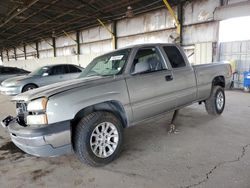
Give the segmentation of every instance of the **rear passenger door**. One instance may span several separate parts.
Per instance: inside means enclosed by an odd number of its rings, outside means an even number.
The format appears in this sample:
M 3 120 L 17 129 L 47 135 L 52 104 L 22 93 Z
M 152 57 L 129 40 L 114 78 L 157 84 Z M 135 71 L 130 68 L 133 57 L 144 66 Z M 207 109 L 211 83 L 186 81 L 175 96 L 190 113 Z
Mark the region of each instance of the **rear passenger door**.
M 169 70 L 160 50 L 156 47 L 149 47 L 145 48 L 138 48 L 134 56 L 133 61 L 131 67 L 130 76 L 128 76 L 126 80 L 132 109 L 133 111 L 134 123 L 142 120 L 159 114 L 169 110 L 175 107 L 176 102 L 175 95 L 172 91 L 174 91 L 174 82 L 171 70 Z
M 167 45 L 162 47 L 166 55 L 172 68 L 172 71 L 175 79 L 176 89 L 175 95 L 176 95 L 177 106 L 181 106 L 186 105 L 192 102 L 196 99 L 197 88 L 196 87 L 196 80 L 194 72 L 192 66 L 191 66 L 185 62 L 187 62 L 184 57 L 186 57 L 184 53 L 183 55 L 182 53 L 178 47 L 173 45 Z
M 80 69 L 77 67 L 73 65 L 68 65 L 68 74 L 70 74 L 70 78 L 73 79 L 75 79 L 79 77 L 82 72 L 81 69 Z
M 67 80 L 71 79 L 70 78 L 70 75 L 65 74 L 68 72 L 67 65 L 56 65 L 52 67 L 48 70 L 48 76 L 44 76 L 42 79 L 38 80 L 40 86 L 47 85 L 54 83 L 61 82 Z

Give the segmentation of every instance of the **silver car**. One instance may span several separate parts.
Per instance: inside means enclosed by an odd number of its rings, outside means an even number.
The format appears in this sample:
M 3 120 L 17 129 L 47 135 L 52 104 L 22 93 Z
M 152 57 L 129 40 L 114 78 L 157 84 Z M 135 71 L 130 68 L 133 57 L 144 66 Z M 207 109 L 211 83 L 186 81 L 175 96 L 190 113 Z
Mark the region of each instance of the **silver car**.
M 0 66 L 0 83 L 5 80 L 9 78 L 18 76 L 23 75 L 30 73 L 30 72 L 25 70 L 14 67 L 10 67 Z
M 16 95 L 23 92 L 43 86 L 48 85 L 54 83 L 60 82 L 77 78 L 81 73 L 84 69 L 78 66 L 69 64 L 61 64 L 57 65 L 53 65 L 41 67 L 27 75 L 19 76 L 12 78 L 10 78 L 2 82 L 0 88 L 1 93 L 5 95 Z

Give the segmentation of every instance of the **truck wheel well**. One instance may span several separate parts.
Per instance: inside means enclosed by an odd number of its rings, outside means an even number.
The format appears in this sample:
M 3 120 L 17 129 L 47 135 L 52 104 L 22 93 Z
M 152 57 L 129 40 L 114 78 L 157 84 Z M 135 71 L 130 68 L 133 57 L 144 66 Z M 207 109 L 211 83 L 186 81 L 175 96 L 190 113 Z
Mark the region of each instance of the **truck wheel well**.
M 100 111 L 105 111 L 113 113 L 114 115 L 120 119 L 124 128 L 127 127 L 128 123 L 126 114 L 124 109 L 121 103 L 117 101 L 108 101 L 106 102 L 105 102 L 97 104 L 90 106 L 87 107 L 79 111 L 75 116 L 71 123 L 72 130 L 73 128 L 74 130 L 74 125 L 76 125 L 81 119 L 82 118 L 87 115 L 93 112 Z
M 220 86 L 224 88 L 225 88 L 225 80 L 224 76 L 218 76 L 214 78 L 212 84 L 212 86 Z

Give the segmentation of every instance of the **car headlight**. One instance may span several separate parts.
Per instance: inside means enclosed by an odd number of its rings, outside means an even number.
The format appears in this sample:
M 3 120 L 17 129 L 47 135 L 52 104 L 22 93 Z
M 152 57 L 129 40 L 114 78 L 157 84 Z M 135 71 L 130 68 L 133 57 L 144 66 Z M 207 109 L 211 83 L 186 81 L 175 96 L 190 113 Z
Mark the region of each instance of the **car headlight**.
M 42 98 L 40 98 L 30 102 L 31 103 L 28 103 L 27 107 L 27 111 L 32 112 L 42 111 L 46 111 L 46 108 L 48 99 L 44 97 Z

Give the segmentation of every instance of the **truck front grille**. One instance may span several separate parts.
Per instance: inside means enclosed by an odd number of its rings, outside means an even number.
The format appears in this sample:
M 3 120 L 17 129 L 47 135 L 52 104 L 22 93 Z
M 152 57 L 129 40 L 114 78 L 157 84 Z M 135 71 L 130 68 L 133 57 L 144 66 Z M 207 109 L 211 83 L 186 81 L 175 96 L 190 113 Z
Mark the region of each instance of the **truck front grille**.
M 27 103 L 21 101 L 20 103 L 20 101 L 16 103 L 16 110 L 18 121 L 19 124 L 23 126 L 27 126 L 27 117 L 28 113 L 27 108 Z

